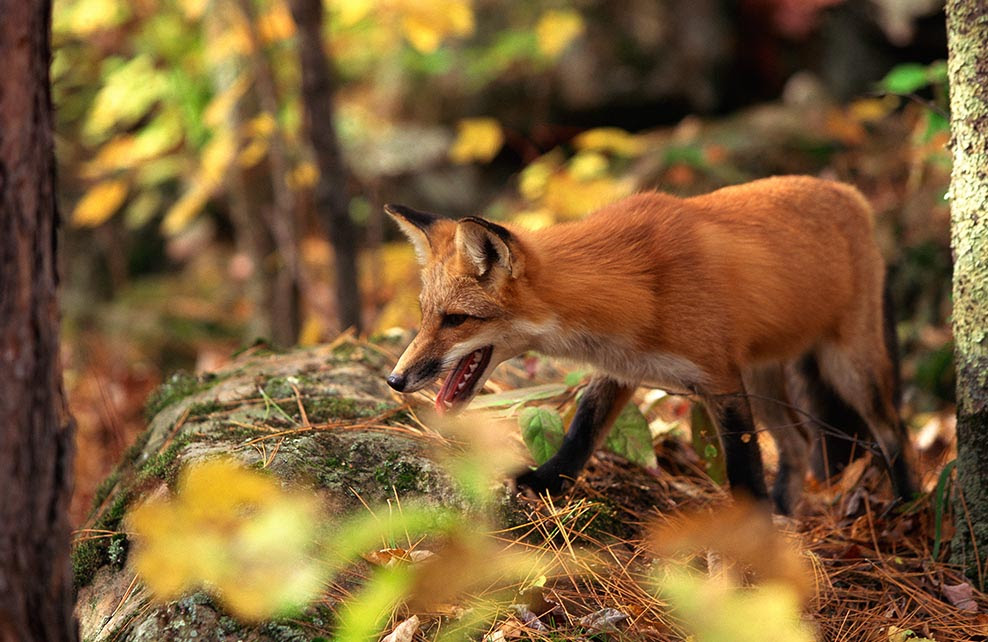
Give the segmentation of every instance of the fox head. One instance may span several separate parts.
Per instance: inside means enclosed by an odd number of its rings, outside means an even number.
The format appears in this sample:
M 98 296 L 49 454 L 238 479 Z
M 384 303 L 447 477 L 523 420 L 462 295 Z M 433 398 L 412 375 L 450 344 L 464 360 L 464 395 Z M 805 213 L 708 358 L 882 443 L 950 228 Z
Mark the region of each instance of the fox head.
M 441 413 L 464 406 L 479 392 L 495 367 L 503 361 L 533 347 L 533 322 L 525 323 L 533 310 L 524 303 L 532 301 L 526 277 L 526 255 L 520 239 L 507 228 L 478 217 L 468 217 L 455 222 L 399 205 L 386 205 L 385 210 L 397 223 L 413 244 L 422 270 L 422 288 L 420 298 L 422 318 L 418 334 L 402 355 L 387 381 L 398 392 L 413 392 L 426 386 L 445 373 L 449 373 L 436 399 L 436 410 Z

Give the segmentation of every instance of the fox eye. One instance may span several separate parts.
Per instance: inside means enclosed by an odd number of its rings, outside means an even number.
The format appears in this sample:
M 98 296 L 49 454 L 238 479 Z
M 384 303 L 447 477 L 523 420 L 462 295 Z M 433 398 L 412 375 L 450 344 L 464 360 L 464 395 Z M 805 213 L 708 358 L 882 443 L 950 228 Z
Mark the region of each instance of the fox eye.
M 441 323 L 442 327 L 455 327 L 461 325 L 470 318 L 470 315 L 462 314 L 444 314 Z

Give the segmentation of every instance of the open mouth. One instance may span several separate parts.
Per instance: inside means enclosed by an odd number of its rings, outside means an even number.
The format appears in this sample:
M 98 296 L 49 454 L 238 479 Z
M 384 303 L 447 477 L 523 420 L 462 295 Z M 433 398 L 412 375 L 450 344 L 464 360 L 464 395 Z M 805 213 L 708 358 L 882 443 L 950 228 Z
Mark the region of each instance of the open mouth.
M 442 414 L 462 404 L 471 399 L 476 386 L 489 364 L 493 350 L 493 346 L 487 346 L 469 354 L 460 361 L 445 380 L 436 398 L 435 406 L 437 411 Z

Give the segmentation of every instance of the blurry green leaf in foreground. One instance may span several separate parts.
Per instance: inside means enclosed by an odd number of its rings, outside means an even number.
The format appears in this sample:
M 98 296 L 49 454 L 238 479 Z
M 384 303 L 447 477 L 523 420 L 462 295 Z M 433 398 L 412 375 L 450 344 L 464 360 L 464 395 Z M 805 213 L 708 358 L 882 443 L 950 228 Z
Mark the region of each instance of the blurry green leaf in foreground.
M 523 438 L 537 464 L 541 465 L 551 457 L 560 447 L 563 441 L 564 433 L 561 416 L 556 411 L 548 408 L 526 407 L 519 418 Z
M 696 642 L 762 642 L 770 640 L 785 640 L 789 642 L 811 642 L 815 639 L 810 629 L 800 618 L 800 601 L 797 591 L 784 582 L 768 582 L 754 587 L 742 588 L 736 586 L 722 577 L 700 577 L 686 571 L 670 571 L 662 583 L 662 594 Z
M 606 440 L 606 447 L 613 452 L 622 456 L 634 463 L 647 468 L 656 468 L 658 464 L 652 443 L 652 437 L 648 422 L 635 403 L 628 403 L 622 410 Z
M 128 524 L 138 542 L 133 558 L 135 569 L 159 600 L 174 599 L 187 592 L 203 588 L 213 592 L 232 613 L 243 619 L 257 620 L 300 609 L 316 597 L 322 589 L 326 566 L 317 559 L 319 514 L 316 498 L 284 491 L 276 478 L 243 468 L 230 460 L 214 460 L 191 466 L 182 471 L 175 497 L 152 499 L 135 510 L 128 516 Z

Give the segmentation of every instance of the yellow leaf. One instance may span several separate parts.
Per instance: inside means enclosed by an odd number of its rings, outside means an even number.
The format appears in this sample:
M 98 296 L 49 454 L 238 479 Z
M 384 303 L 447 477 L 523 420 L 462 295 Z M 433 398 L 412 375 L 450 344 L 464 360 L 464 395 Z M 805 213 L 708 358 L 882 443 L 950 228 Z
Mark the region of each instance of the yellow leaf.
M 268 43 L 285 40 L 292 37 L 295 32 L 295 24 L 287 8 L 283 2 L 277 2 L 269 11 L 258 18 L 258 30 L 260 37 L 263 42 Z
M 395 8 L 401 16 L 400 23 L 405 36 L 413 47 L 423 53 L 435 52 L 445 37 L 460 37 L 470 35 L 475 27 L 473 10 L 469 0 L 455 0 L 444 2 L 424 2 L 420 0 L 400 0 Z
M 287 178 L 287 182 L 290 187 L 297 189 L 312 187 L 317 184 L 320 174 L 316 165 L 310 161 L 305 161 L 298 164 L 289 174 Z
M 179 5 L 186 19 L 192 21 L 201 18 L 208 4 L 209 0 L 179 0 Z
M 541 197 L 544 193 L 551 177 L 559 167 L 560 159 L 557 154 L 553 153 L 545 156 L 533 162 L 523 169 L 519 178 L 519 190 L 526 199 L 533 201 Z
M 245 125 L 245 132 L 247 136 L 264 137 L 268 137 L 273 133 L 277 126 L 277 122 L 273 116 L 266 112 L 262 112 L 250 120 Z
M 449 151 L 449 156 L 452 161 L 458 163 L 467 163 L 473 161 L 488 162 L 496 155 L 503 145 L 504 137 L 499 123 L 494 118 L 474 118 L 461 120 L 457 126 L 458 131 L 456 140 Z
M 212 189 L 199 182 L 194 184 L 192 188 L 185 192 L 167 211 L 161 224 L 162 233 L 168 236 L 174 236 L 183 230 L 201 211 L 208 201 L 212 194 Z
M 376 5 L 375 0 L 334 0 L 332 6 L 339 18 L 340 24 L 345 27 L 351 27 L 371 13 Z
M 247 168 L 253 167 L 263 159 L 267 152 L 268 148 L 268 144 L 266 140 L 262 139 L 255 139 L 248 144 L 238 155 L 237 162 L 240 167 Z
M 206 144 L 202 151 L 201 165 L 200 169 L 201 179 L 211 185 L 220 183 L 233 160 L 237 151 L 232 133 L 226 130 L 221 130 Z
M 203 123 L 212 128 L 217 128 L 226 120 L 232 109 L 250 86 L 251 80 L 248 74 L 242 73 L 231 85 L 215 96 L 207 105 L 203 113 Z
M 583 132 L 574 139 L 574 144 L 579 150 L 610 152 L 623 156 L 638 156 L 644 151 L 644 145 L 639 138 L 628 132 L 618 128 L 597 128 Z
M 519 212 L 512 217 L 513 222 L 529 230 L 537 230 L 546 228 L 550 226 L 554 223 L 554 218 L 551 211 L 547 209 L 538 209 Z
M 73 224 L 82 227 L 95 227 L 105 222 L 119 209 L 126 197 L 128 189 L 126 181 L 119 179 L 111 179 L 99 183 L 90 189 L 77 204 L 72 215 Z
M 569 169 L 570 174 L 575 178 L 579 180 L 586 181 L 599 178 L 605 175 L 608 168 L 608 159 L 598 152 L 592 151 L 585 151 L 577 154 L 570 160 Z
M 317 315 L 309 315 L 305 320 L 299 333 L 298 341 L 298 345 L 304 347 L 317 345 L 321 341 L 325 329 L 325 325 Z
M 188 467 L 180 475 L 177 494 L 172 498 L 151 500 L 134 510 L 127 518 L 127 526 L 135 533 L 134 568 L 158 599 L 174 599 L 186 592 L 202 588 L 212 591 L 238 617 L 250 620 L 266 618 L 304 606 L 321 592 L 325 566 L 317 560 L 318 510 L 315 498 L 282 490 L 277 479 L 242 467 L 229 460 L 214 460 Z
M 582 34 L 585 27 L 582 17 L 576 10 L 548 10 L 542 15 L 536 26 L 536 33 L 539 49 L 546 55 L 553 58 L 561 54 L 569 44 Z

